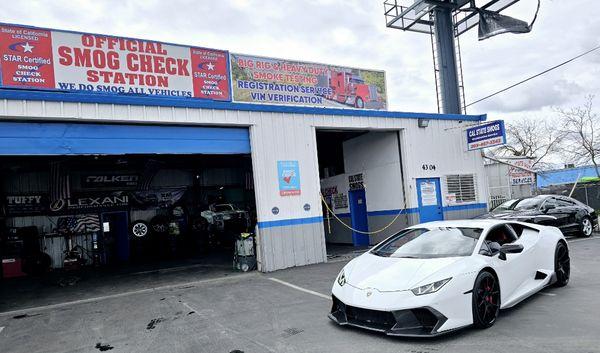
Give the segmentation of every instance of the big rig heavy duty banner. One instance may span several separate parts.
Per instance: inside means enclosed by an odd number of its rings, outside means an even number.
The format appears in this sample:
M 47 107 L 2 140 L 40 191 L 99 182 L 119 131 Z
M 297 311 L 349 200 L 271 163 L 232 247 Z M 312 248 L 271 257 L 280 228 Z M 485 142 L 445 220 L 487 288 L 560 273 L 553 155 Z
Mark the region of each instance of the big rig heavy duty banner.
M 228 62 L 229 58 L 227 51 L 175 45 L 152 41 L 92 34 L 70 32 L 12 25 L 0 25 L 1 85 L 9 88 L 46 89 L 92 93 L 123 94 L 189 98 L 199 98 L 224 101 L 231 100 Z
M 234 101 L 243 102 L 310 106 L 386 110 L 387 105 L 385 73 L 381 71 L 368 70 L 320 64 L 244 55 L 230 53 L 233 94 Z

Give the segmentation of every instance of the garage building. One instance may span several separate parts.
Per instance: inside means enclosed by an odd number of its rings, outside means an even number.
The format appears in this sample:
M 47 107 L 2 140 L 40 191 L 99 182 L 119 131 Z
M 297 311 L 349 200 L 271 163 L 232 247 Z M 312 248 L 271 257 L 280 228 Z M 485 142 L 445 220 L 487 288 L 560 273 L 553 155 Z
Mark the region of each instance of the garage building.
M 428 220 L 472 217 L 486 210 L 487 188 L 481 152 L 467 150 L 464 129 L 486 120 L 485 115 L 452 115 L 235 102 L 224 100 L 62 90 L 24 89 L 4 85 L 0 90 L 0 174 L 4 207 L 0 220 L 6 228 L 36 227 L 37 236 L 42 238 L 55 232 L 59 218 L 81 214 L 77 208 L 88 209 L 82 213 L 98 215 L 100 227 L 97 234 L 113 233 L 115 263 L 131 261 L 132 257 L 149 255 L 135 252 L 136 243 L 131 234 L 132 223 L 139 220 L 150 224 L 156 216 L 168 216 L 171 220 L 185 213 L 185 222 L 193 222 L 208 205 L 231 204 L 247 213 L 248 222 L 237 230 L 256 232 L 258 270 L 266 272 L 296 266 L 325 262 L 327 258 L 327 244 L 352 244 L 357 246 L 373 244 L 405 226 Z M 73 240 L 89 248 L 95 238 L 84 236 Z M 184 224 L 168 221 L 162 226 L 183 228 Z M 370 236 L 360 232 L 382 230 Z M 86 222 L 78 216 L 69 222 Z M 191 245 L 180 245 L 178 249 L 189 249 Z M 177 194 L 181 188 L 185 189 L 185 196 Z M 160 207 L 161 201 L 170 207 Z

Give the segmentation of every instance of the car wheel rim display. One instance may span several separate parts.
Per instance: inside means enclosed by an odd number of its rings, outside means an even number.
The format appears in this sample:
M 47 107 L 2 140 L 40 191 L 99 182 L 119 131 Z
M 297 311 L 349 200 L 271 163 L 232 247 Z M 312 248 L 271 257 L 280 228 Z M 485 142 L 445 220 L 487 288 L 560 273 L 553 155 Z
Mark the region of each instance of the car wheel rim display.
M 559 246 L 557 253 L 557 269 L 556 271 L 559 282 L 565 282 L 569 280 L 570 272 L 570 260 L 568 252 L 565 246 Z
M 582 223 L 583 223 L 583 231 L 586 236 L 590 235 L 592 232 L 592 225 L 590 220 L 586 218 L 587 219 L 584 219 Z
M 477 313 L 481 322 L 485 324 L 490 324 L 494 322 L 496 318 L 499 307 L 500 299 L 500 293 L 497 282 L 493 276 L 486 276 L 480 283 L 477 289 Z
M 145 224 L 139 223 L 140 224 L 135 224 L 133 227 L 133 234 L 138 237 L 142 237 L 146 235 L 147 231 L 147 227 Z

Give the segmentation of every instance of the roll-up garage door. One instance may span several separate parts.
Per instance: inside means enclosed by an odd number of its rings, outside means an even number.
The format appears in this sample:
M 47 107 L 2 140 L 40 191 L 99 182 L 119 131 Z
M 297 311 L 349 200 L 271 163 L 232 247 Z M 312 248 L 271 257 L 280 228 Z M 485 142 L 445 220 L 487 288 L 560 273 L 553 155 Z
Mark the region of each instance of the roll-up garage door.
M 115 155 L 126 154 L 246 154 L 250 153 L 249 132 L 247 128 L 141 125 L 99 124 L 42 122 L 0 122 L 0 155 L 76 155 L 99 154 Z

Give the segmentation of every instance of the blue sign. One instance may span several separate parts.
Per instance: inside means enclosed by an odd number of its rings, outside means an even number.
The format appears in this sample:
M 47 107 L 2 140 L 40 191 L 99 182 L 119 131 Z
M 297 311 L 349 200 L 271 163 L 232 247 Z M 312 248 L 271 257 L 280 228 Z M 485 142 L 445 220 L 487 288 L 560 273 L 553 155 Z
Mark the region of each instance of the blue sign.
M 300 195 L 301 192 L 300 187 L 300 182 L 299 165 L 298 161 L 278 161 L 277 164 L 278 170 L 279 188 L 280 196 L 289 196 Z
M 505 132 L 504 121 L 500 120 L 490 122 L 466 129 L 467 137 L 467 141 L 468 151 L 506 144 L 506 136 Z

